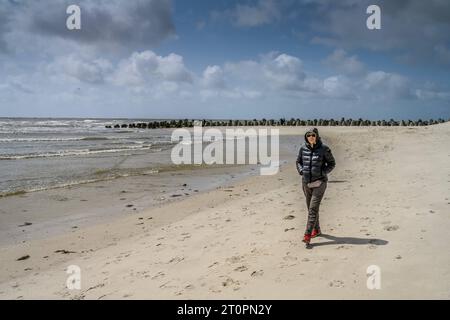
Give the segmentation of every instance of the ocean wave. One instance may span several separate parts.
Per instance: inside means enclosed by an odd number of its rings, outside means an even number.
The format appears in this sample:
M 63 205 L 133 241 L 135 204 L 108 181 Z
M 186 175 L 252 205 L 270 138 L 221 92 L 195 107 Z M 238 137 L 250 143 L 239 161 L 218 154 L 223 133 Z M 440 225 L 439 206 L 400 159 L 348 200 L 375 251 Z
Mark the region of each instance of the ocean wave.
M 97 141 L 106 140 L 110 140 L 110 138 L 106 137 L 85 137 L 80 139 L 82 141 Z
M 5 142 L 3 143 L 20 142 L 44 142 L 73 141 L 80 141 L 84 139 L 82 138 L 0 138 L 0 143 Z
M 98 136 L 100 137 L 91 136 L 93 137 L 78 137 L 56 138 L 50 138 L 52 137 L 42 138 L 37 137 L 35 138 L 0 138 L 0 143 L 28 142 L 55 142 L 76 141 L 94 141 L 113 140 L 117 138 L 113 137 L 104 137 Z
M 111 153 L 123 152 L 130 151 L 142 151 L 151 149 L 151 145 L 147 145 L 143 146 L 132 146 L 121 148 L 109 149 L 111 148 L 99 149 L 93 149 L 71 150 L 66 150 L 58 152 L 52 152 L 39 154 L 11 155 L 0 155 L 0 160 L 17 160 L 37 158 L 50 158 L 55 157 L 78 156 L 83 156 L 96 154 Z
M 8 120 L 4 120 L 0 122 L 1 126 L 0 132 L 13 133 L 31 133 L 54 132 L 70 132 L 75 130 L 90 131 L 95 131 L 97 132 L 105 130 L 103 121 L 92 120 L 86 119 L 88 120 Z

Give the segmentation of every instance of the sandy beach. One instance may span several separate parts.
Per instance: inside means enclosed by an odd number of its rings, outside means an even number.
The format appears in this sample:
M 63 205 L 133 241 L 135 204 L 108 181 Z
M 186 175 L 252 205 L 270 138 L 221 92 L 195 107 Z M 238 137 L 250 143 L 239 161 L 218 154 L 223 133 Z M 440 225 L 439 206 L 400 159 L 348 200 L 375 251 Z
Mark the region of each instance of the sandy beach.
M 317 127 L 333 151 L 338 167 L 332 172 L 321 210 L 322 237 L 313 240 L 313 249 L 307 250 L 302 241 L 307 215 L 300 177 L 295 170 L 296 153 L 303 139 L 304 127 L 281 127 L 281 172 L 272 176 L 250 175 L 234 180 L 232 171 L 207 169 L 190 181 L 189 173 L 172 181 L 166 192 L 170 194 L 188 193 L 171 201 L 160 202 L 155 188 L 128 196 L 122 183 L 113 187 L 107 181 L 110 192 L 101 192 L 102 187 L 96 189 L 56 190 L 1 198 L 0 277 L 0 299 L 435 299 L 450 299 L 450 232 L 450 123 L 419 127 Z M 68 290 L 66 269 L 73 264 L 81 269 L 81 290 Z M 378 266 L 381 272 L 381 289 L 368 290 L 366 269 L 372 265 Z M 97 198 L 98 203 L 91 206 L 103 208 L 106 213 L 92 219 L 91 213 L 84 210 Z M 209 178 L 218 180 L 218 186 L 202 188 L 202 181 Z M 135 193 L 152 176 L 143 176 L 134 187 Z

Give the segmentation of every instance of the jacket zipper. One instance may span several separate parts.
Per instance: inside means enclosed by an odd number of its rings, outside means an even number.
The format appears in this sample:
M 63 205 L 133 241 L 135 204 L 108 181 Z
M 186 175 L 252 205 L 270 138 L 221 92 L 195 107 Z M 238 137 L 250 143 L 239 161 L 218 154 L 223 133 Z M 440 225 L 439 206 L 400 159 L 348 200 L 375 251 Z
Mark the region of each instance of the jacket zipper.
M 309 183 L 313 182 L 312 181 L 312 163 L 313 153 L 313 149 L 310 149 L 310 165 L 309 163 L 310 171 L 310 176 Z

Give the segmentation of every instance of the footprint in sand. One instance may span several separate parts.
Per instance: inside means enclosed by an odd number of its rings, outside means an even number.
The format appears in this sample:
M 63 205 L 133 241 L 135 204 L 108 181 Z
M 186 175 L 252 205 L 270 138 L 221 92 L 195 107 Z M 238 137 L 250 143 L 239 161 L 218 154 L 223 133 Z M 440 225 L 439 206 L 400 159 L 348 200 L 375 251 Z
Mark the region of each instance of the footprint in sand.
M 345 287 L 344 282 L 340 280 L 334 280 L 329 283 L 329 287 L 332 287 L 341 288 Z
M 166 264 L 174 263 L 178 263 L 184 260 L 185 259 L 184 257 L 180 257 L 176 256 L 177 257 L 174 257 L 167 262 Z
M 50 199 L 57 201 L 64 202 L 69 200 L 69 198 L 63 196 L 57 195 L 53 195 L 55 196 L 51 196 Z
M 399 227 L 398 225 L 387 225 L 389 226 L 385 226 L 384 229 L 384 230 L 389 231 L 396 231 L 400 228 Z
M 232 289 L 237 290 L 241 287 L 239 287 L 240 283 L 238 280 L 235 280 L 229 277 L 224 281 L 222 282 L 222 286 L 225 287 L 229 287 L 234 285 L 235 287 Z
M 195 286 L 191 284 L 189 284 L 185 286 L 185 289 L 190 290 L 195 289 Z
M 25 255 L 17 259 L 15 260 L 17 261 L 22 261 L 26 260 L 30 258 L 30 255 Z
M 183 238 L 177 241 L 185 241 L 187 239 L 191 238 L 191 235 L 188 233 L 182 233 L 181 236 L 182 234 Z
M 212 286 L 209 290 L 209 292 L 218 294 L 219 293 L 223 292 L 222 291 L 214 288 Z
M 244 256 L 233 256 L 231 257 L 226 259 L 226 261 L 232 264 L 237 263 L 244 259 Z
M 169 285 L 169 283 L 173 280 L 170 280 L 160 285 L 159 288 L 164 289 L 177 288 L 177 287 L 173 285 Z
M 30 226 L 33 224 L 29 222 L 25 222 L 24 224 L 20 225 L 17 226 L 20 227 L 25 227 Z
M 245 266 L 244 265 L 240 266 L 234 269 L 234 271 L 241 272 L 247 271 L 249 269 Z
M 264 231 L 259 230 L 257 231 L 252 232 L 252 234 L 259 235 L 263 235 L 264 233 Z
M 256 270 L 258 271 L 254 271 L 251 273 L 251 277 L 256 277 L 261 276 L 265 273 L 264 272 L 263 270 Z
M 285 255 L 287 256 L 283 257 L 283 260 L 288 261 L 294 261 L 298 260 L 297 257 L 289 256 L 291 255 Z
M 208 268 L 210 268 L 219 264 L 219 262 L 214 262 L 214 263 L 208 266 Z
M 154 276 L 150 278 L 152 279 L 153 280 L 164 277 L 165 275 L 165 273 L 161 271 L 159 272 Z

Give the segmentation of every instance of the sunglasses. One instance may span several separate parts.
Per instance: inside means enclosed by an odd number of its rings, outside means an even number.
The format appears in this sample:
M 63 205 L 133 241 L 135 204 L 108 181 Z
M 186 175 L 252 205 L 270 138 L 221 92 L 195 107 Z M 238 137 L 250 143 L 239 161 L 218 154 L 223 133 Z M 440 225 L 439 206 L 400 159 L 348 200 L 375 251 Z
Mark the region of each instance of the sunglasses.
M 316 137 L 316 135 L 314 134 L 307 134 L 306 137 Z

